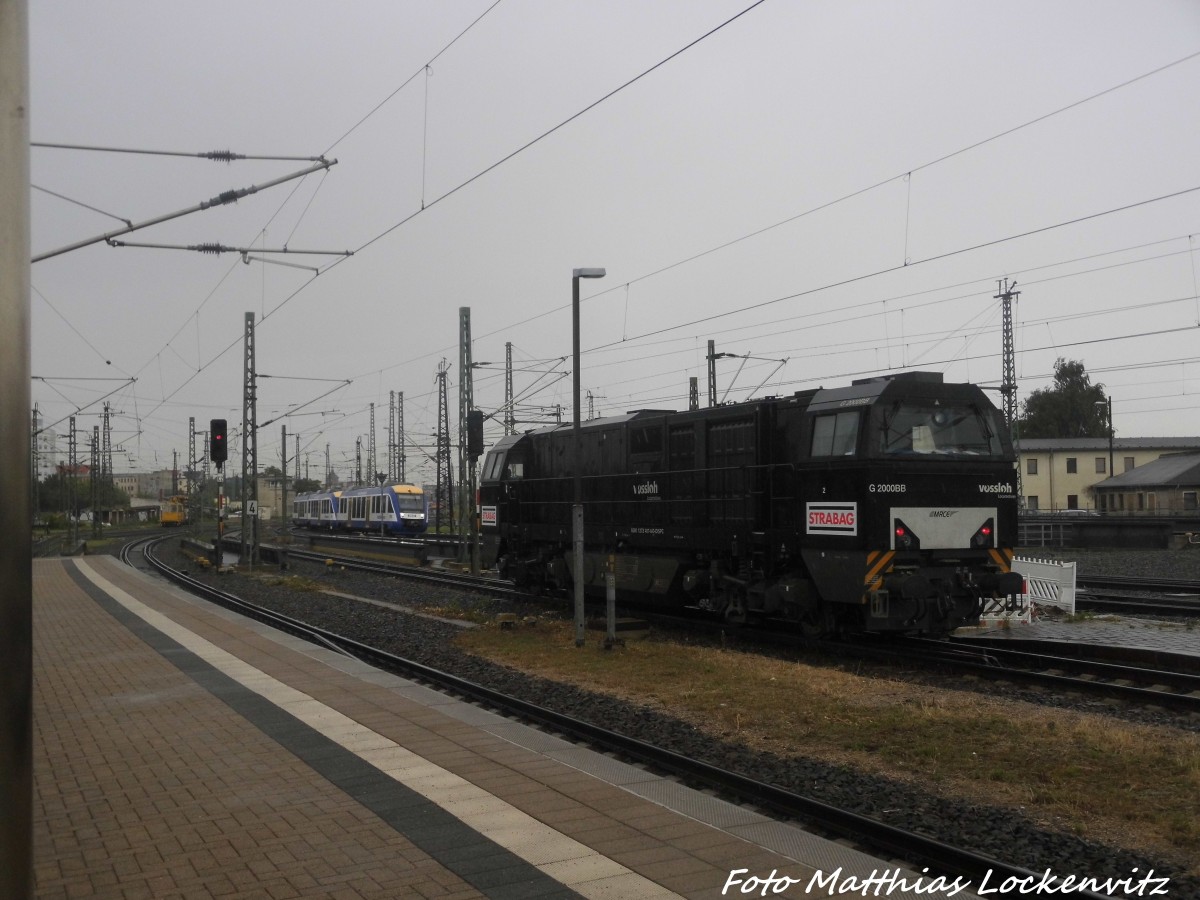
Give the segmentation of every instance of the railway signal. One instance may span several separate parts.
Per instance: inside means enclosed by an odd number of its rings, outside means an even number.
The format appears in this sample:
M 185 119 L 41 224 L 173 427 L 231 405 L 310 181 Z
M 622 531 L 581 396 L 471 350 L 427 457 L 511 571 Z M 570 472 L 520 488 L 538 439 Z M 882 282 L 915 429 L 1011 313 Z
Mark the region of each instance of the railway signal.
M 467 453 L 472 463 L 484 454 L 484 434 L 483 430 L 484 418 L 483 411 L 476 409 L 472 409 L 467 412 Z
M 219 466 L 228 459 L 227 446 L 227 421 L 223 419 L 211 419 L 210 424 L 210 453 L 212 461 Z

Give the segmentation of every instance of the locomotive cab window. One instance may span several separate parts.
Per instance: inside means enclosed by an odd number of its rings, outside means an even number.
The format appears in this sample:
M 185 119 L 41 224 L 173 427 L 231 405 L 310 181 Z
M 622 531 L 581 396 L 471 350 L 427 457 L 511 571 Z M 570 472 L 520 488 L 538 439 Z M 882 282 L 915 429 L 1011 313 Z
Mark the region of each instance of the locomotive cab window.
M 815 457 L 838 456 L 849 456 L 855 454 L 861 413 L 858 409 L 817 416 L 814 422 L 811 455 Z
M 481 478 L 485 481 L 493 481 L 498 479 L 503 469 L 503 465 L 506 453 L 493 451 L 487 455 Z
M 915 402 L 896 403 L 883 412 L 880 424 L 880 452 L 887 454 L 926 454 L 1000 457 L 1003 452 L 998 430 L 985 413 L 973 406 L 961 406 Z
M 509 452 L 492 451 L 486 459 L 482 474 L 482 481 L 511 480 L 523 478 L 524 463 L 515 458 Z

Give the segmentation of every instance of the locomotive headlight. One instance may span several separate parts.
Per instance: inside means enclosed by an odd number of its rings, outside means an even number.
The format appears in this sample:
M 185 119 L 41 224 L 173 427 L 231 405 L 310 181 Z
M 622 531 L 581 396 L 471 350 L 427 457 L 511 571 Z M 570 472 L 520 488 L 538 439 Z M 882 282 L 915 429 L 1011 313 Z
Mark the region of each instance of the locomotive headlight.
M 913 550 L 920 549 L 920 540 L 906 524 L 901 519 L 895 518 L 893 524 L 893 548 L 900 550 Z
M 973 547 L 979 548 L 995 546 L 994 523 L 994 519 L 989 518 L 976 532 L 972 538 L 971 545 Z

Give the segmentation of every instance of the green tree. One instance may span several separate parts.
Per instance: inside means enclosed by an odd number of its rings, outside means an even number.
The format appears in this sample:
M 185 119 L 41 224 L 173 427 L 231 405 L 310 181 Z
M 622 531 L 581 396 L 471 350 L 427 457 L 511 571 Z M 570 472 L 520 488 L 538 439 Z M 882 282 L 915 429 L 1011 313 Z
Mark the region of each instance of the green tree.
M 87 476 L 70 476 L 59 472 L 45 478 L 38 484 L 38 512 L 68 512 L 76 516 L 84 510 L 90 509 L 92 503 L 91 482 Z M 110 482 L 101 482 L 98 491 L 98 504 L 101 509 L 129 508 L 130 503 L 128 495 Z M 71 485 L 72 481 L 74 485 L 75 507 L 68 510 Z
M 1110 432 L 1106 405 L 1107 397 L 1102 384 L 1092 385 L 1082 362 L 1059 358 L 1055 364 L 1054 386 L 1033 391 L 1022 404 L 1023 410 L 1018 419 L 1018 435 L 1023 438 L 1054 438 L 1107 437 Z

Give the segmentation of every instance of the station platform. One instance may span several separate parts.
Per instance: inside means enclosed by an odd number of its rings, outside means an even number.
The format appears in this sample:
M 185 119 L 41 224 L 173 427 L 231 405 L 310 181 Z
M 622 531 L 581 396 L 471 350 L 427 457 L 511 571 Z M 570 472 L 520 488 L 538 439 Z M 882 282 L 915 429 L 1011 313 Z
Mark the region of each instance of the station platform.
M 805 896 L 813 874 L 868 877 L 893 865 L 560 739 L 217 608 L 107 557 L 34 561 L 34 836 L 37 897 L 650 898 L 758 895 Z M 897 889 L 889 897 L 919 896 Z

